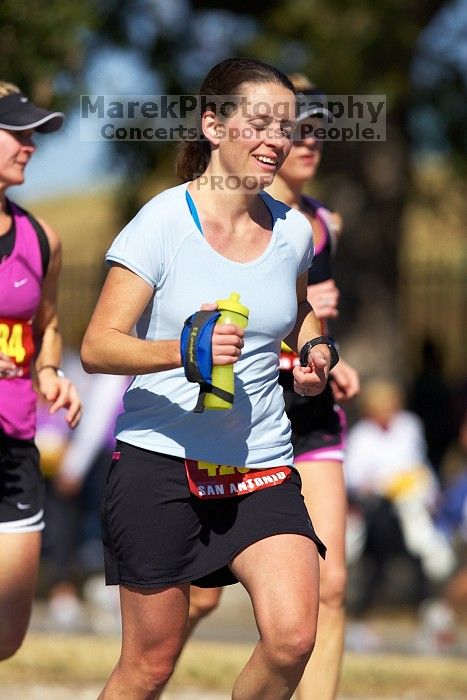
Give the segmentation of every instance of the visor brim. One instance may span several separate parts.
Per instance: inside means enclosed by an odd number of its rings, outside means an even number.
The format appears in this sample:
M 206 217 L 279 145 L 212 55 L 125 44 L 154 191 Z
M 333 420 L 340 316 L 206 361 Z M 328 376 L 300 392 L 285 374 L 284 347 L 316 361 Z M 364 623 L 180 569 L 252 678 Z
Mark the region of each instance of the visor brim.
M 297 124 L 307 119 L 312 118 L 317 118 L 325 120 L 329 122 L 334 122 L 334 116 L 327 108 L 314 106 L 308 110 L 304 110 L 297 118 Z
M 27 100 L 19 94 L 14 94 L 0 99 L 0 128 L 12 131 L 18 131 L 32 129 L 42 133 L 48 133 L 56 131 L 62 126 L 64 119 L 64 114 L 61 112 L 53 112 L 36 106 Z

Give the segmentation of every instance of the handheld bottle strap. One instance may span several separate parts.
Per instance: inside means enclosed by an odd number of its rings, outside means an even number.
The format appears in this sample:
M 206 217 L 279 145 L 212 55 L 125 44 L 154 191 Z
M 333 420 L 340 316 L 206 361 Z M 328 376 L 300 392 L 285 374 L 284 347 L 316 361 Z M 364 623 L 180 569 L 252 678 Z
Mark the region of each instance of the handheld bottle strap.
M 182 330 L 180 349 L 185 375 L 188 381 L 200 384 L 200 391 L 194 412 L 204 412 L 204 395 L 211 393 L 228 402 L 232 403 L 234 398 L 232 394 L 212 384 L 212 370 L 213 366 L 212 355 L 212 336 L 215 324 L 220 316 L 219 311 L 198 311 L 187 319 Z

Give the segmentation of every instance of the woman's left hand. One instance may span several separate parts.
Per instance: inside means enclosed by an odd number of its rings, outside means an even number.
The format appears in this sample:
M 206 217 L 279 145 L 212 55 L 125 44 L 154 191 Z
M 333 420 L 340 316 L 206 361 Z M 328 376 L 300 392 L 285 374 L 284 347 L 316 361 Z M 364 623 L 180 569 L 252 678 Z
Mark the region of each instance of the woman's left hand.
M 330 383 L 333 394 L 334 400 L 339 403 L 348 401 L 360 393 L 360 385 L 359 376 L 356 370 L 343 360 L 341 359 L 332 370 L 330 376 Z
M 308 360 L 308 366 L 304 367 L 299 365 L 293 368 L 294 384 L 294 390 L 299 394 L 303 396 L 315 396 L 321 393 L 324 389 L 327 381 L 331 359 L 329 350 L 325 344 L 315 346 L 309 351 Z
M 71 428 L 75 428 L 78 424 L 81 417 L 82 407 L 78 393 L 75 387 L 69 379 L 65 377 L 58 377 L 53 370 L 44 369 L 38 376 L 39 391 L 42 395 L 51 405 L 49 411 L 50 415 L 55 413 L 62 408 L 68 409 L 65 418 Z

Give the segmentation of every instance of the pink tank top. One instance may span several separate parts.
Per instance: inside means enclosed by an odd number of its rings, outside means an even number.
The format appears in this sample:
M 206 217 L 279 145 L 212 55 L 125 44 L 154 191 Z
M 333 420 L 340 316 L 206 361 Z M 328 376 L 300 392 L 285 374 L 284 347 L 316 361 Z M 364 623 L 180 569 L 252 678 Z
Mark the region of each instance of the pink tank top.
M 9 436 L 25 440 L 34 438 L 36 424 L 36 405 L 37 397 L 32 385 L 31 368 L 34 357 L 34 346 L 32 322 L 41 300 L 43 275 L 41 255 L 37 234 L 26 215 L 12 203 L 10 203 L 16 232 L 14 248 L 10 256 L 0 263 L 0 351 L 10 357 L 17 365 L 17 376 L 10 378 L 0 378 L 0 429 Z

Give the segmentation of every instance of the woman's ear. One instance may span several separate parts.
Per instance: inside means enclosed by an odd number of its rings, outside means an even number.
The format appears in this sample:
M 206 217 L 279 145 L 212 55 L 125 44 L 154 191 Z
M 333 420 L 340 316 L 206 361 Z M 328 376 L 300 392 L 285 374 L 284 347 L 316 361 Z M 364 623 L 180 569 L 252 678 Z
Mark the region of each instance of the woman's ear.
M 207 111 L 202 114 L 201 122 L 202 130 L 205 137 L 212 145 L 218 145 L 221 139 L 220 130 L 220 123 L 218 117 L 214 111 Z

